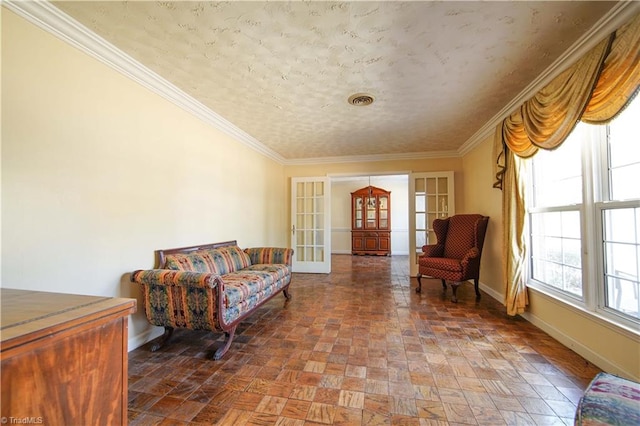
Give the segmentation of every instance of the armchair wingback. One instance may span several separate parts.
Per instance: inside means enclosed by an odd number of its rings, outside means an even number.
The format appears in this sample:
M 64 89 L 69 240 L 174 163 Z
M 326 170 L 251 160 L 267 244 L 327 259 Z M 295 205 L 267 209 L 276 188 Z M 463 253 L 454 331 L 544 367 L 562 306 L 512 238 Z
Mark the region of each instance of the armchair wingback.
M 453 301 L 457 303 L 457 287 L 464 281 L 473 279 L 477 299 L 481 298 L 478 286 L 481 256 L 489 217 L 478 214 L 462 214 L 443 219 L 434 219 L 433 228 L 437 240 L 436 244 L 422 246 L 423 254 L 418 260 L 419 268 L 417 277 L 418 285 L 416 292 L 420 293 L 422 288 L 421 277 L 426 276 L 441 279 L 443 287 L 446 291 L 446 281 L 452 281 Z

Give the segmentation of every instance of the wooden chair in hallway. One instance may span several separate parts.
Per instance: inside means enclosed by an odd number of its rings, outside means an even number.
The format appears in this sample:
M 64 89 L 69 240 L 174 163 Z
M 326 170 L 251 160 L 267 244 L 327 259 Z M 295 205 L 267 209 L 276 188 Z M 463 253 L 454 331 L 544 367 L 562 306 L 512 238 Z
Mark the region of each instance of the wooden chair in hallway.
M 479 276 L 481 256 L 489 217 L 478 214 L 462 214 L 443 219 L 434 219 L 433 227 L 437 240 L 436 244 L 422 246 L 423 253 L 418 260 L 419 268 L 417 277 L 418 285 L 416 292 L 420 293 L 422 288 L 421 277 L 426 276 L 441 279 L 444 290 L 446 291 L 446 283 L 450 280 L 453 293 L 452 301 L 457 303 L 457 288 L 463 281 L 474 279 L 476 300 L 480 300 L 479 283 Z

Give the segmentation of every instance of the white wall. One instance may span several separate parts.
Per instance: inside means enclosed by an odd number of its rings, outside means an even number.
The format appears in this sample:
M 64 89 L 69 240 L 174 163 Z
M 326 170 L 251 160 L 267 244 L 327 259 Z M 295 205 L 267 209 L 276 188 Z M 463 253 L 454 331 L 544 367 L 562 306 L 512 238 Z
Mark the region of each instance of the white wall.
M 120 297 L 136 297 L 140 308 L 139 289 L 129 282 L 129 272 L 153 267 L 156 249 L 236 239 L 243 248 L 254 245 L 288 245 L 286 185 L 283 166 L 248 148 L 126 77 L 2 8 L 2 266 L 0 287 Z M 150 327 L 140 309 L 130 320 L 130 350 L 160 331 Z
M 369 185 L 369 177 L 364 175 L 359 177 L 337 177 L 331 179 L 332 208 L 331 215 L 332 246 L 331 251 L 335 254 L 351 254 L 351 193 Z M 405 255 L 409 254 L 408 223 L 408 175 L 385 175 L 383 176 L 370 176 L 371 185 L 384 189 L 391 192 L 391 255 Z

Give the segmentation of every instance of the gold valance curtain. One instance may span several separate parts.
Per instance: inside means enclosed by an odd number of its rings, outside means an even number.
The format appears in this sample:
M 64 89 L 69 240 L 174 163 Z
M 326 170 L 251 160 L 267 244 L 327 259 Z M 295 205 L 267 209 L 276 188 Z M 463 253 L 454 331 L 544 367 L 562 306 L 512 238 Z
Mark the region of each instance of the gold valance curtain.
M 523 312 L 528 302 L 523 272 L 526 258 L 524 235 L 524 222 L 526 213 L 524 183 L 526 164 L 525 158 L 532 157 L 540 149 L 554 149 L 562 143 L 580 120 L 593 124 L 603 124 L 615 118 L 633 98 L 640 87 L 640 13 L 592 49 L 575 64 L 558 76 L 497 126 L 494 149 L 496 174 L 495 187 L 503 190 L 503 251 L 505 262 L 503 275 L 506 285 L 505 299 L 508 315 L 515 315 Z

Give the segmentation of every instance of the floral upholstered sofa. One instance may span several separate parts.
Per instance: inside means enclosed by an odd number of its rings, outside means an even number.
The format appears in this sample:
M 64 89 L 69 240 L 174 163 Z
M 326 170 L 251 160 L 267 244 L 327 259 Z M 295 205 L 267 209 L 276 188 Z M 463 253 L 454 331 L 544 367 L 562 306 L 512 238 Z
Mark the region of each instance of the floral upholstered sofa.
M 264 247 L 241 249 L 234 240 L 226 242 L 156 251 L 157 269 L 134 271 L 131 281 L 141 285 L 144 311 L 150 324 L 165 327 L 165 332 L 153 345 L 151 350 L 155 351 L 164 345 L 175 328 L 218 331 L 226 333 L 226 342 L 214 354 L 213 359 L 220 359 L 230 347 L 238 324 L 280 291 L 289 299 L 288 287 L 291 280 L 292 249 L 286 248 Z

